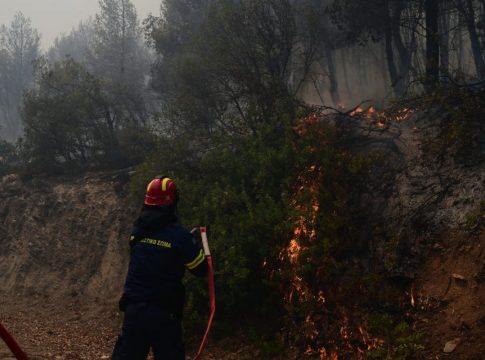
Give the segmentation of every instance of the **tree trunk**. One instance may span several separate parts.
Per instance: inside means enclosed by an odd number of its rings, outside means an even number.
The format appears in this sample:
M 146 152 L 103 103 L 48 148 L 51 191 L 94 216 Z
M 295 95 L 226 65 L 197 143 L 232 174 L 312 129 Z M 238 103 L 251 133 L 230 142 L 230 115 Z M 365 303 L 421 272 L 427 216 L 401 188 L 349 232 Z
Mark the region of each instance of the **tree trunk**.
M 330 89 L 329 89 L 331 97 L 335 107 L 341 106 L 341 101 L 338 88 L 338 83 L 335 63 L 333 57 L 333 51 L 328 42 L 325 42 L 325 55 L 327 60 L 328 74 L 330 82 Z
M 386 27 L 384 36 L 385 44 L 385 50 L 387 62 L 387 65 L 391 82 L 391 85 L 394 90 L 396 96 L 402 95 L 396 93 L 396 89 L 395 87 L 400 79 L 399 80 L 395 62 L 392 41 L 392 30 L 390 22 L 390 19 L 388 19 Z
M 440 25 L 441 25 L 440 34 L 443 34 L 441 38 L 440 45 L 440 70 L 442 78 L 448 78 L 449 74 L 450 58 L 449 54 L 450 28 L 450 14 L 446 14 L 442 17 Z
M 476 67 L 477 75 L 480 79 L 485 79 L 485 64 L 482 53 L 482 48 L 479 36 L 477 32 L 475 21 L 475 11 L 472 0 L 466 0 L 467 9 L 465 19 L 471 42 L 473 56 Z
M 439 5 L 439 0 L 426 0 L 425 4 L 426 20 L 426 61 L 425 84 L 425 88 L 428 93 L 433 91 L 439 83 L 439 69 L 440 53 L 438 37 L 438 27 Z
M 125 67 L 126 45 L 126 25 L 127 27 L 126 20 L 126 7 L 125 0 L 121 0 L 122 12 L 121 14 L 122 18 L 122 24 L 121 43 L 121 47 L 120 68 L 120 72 L 122 79 L 123 86 L 127 84 L 124 84 L 125 74 Z
M 395 92 L 396 96 L 400 96 L 404 94 L 409 83 L 409 75 L 411 67 L 411 59 L 410 50 L 406 48 L 402 40 L 401 33 L 401 17 L 403 9 L 404 8 L 402 3 L 400 3 L 393 9 L 391 18 L 392 38 L 393 42 L 396 47 L 399 57 L 400 64 L 396 79 L 396 83 L 394 84 Z
M 345 53 L 346 49 L 343 47 L 340 51 L 341 56 L 340 56 L 343 69 L 343 71 L 345 90 L 347 95 L 347 99 L 352 98 L 352 93 L 351 88 L 349 84 L 349 80 L 347 63 Z
M 482 13 L 481 14 L 481 21 L 482 25 L 484 25 L 485 27 L 485 0 L 480 0 Z M 484 41 L 485 43 L 485 40 Z
M 460 16 L 458 19 L 458 31 L 456 31 L 457 41 L 458 45 L 456 46 L 458 47 L 457 52 L 457 65 L 460 72 L 464 72 L 464 68 L 463 61 L 464 60 L 463 37 L 461 30 L 463 25 L 462 24 L 462 20 Z

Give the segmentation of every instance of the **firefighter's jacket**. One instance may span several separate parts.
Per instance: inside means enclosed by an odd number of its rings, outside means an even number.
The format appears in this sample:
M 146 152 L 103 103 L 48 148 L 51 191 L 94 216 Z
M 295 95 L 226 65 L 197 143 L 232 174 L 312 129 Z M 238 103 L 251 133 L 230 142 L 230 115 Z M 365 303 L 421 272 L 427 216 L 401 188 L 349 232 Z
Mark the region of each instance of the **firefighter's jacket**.
M 132 247 L 129 266 L 122 299 L 123 305 L 140 302 L 165 304 L 173 307 L 177 312 L 181 312 L 184 300 L 184 288 L 182 281 L 186 268 L 197 276 L 204 276 L 207 272 L 207 264 L 204 253 L 191 233 L 176 223 L 163 224 L 163 221 L 160 226 L 152 226 L 141 230 L 136 222 L 130 238 Z

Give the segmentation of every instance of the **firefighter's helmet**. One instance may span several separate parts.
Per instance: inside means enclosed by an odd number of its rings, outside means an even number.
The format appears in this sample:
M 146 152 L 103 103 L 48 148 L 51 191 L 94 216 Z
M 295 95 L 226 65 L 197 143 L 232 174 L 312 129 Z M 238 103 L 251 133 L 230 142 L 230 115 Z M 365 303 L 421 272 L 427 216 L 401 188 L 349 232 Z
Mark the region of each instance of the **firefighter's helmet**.
M 173 180 L 166 176 L 157 176 L 148 184 L 146 192 L 144 204 L 152 206 L 166 206 L 171 205 L 176 203 L 178 199 L 178 193 L 176 185 Z

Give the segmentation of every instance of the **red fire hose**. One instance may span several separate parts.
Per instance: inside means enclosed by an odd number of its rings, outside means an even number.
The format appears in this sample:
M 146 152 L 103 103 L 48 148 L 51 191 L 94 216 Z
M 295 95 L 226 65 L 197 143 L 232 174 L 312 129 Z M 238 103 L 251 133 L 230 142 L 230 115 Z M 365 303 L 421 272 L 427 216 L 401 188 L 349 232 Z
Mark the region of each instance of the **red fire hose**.
M 0 323 L 0 337 L 6 344 L 18 360 L 28 360 L 27 355 L 23 352 L 18 344 L 15 340 Z
M 201 343 L 197 354 L 194 359 L 195 360 L 200 359 L 202 353 L 209 333 L 211 328 L 215 312 L 216 305 L 215 298 L 214 276 L 212 260 L 208 243 L 207 235 L 207 231 L 206 227 L 201 227 L 200 230 L 204 251 L 207 260 L 208 266 L 208 286 L 210 306 L 210 315 L 207 327 Z

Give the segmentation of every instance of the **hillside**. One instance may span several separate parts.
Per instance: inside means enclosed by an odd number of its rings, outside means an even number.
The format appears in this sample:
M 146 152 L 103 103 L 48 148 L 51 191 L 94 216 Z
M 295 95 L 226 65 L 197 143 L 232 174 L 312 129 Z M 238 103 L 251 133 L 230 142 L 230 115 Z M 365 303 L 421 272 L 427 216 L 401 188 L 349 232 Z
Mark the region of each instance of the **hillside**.
M 53 302 L 68 298 L 112 304 L 122 283 L 127 260 L 126 237 L 136 213 L 134 207 L 126 199 L 123 184 L 116 180 L 116 175 L 104 174 L 67 179 L 59 178 L 36 178 L 24 182 L 14 175 L 6 176 L 2 179 L 1 229 L 4 236 L 0 245 L 1 254 L 0 271 L 2 275 L 2 293 L 43 302 L 46 298 Z

